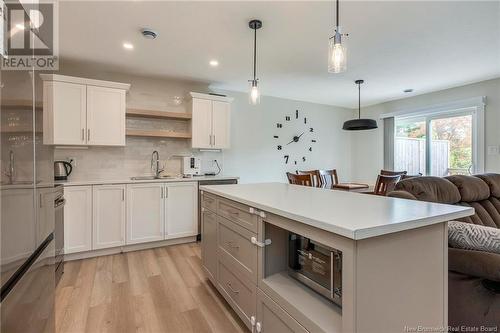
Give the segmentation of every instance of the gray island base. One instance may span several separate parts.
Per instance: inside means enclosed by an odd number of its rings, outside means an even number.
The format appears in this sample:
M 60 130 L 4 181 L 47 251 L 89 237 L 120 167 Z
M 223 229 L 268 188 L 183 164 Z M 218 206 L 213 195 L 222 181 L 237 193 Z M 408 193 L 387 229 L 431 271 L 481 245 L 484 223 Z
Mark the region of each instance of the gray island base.
M 252 332 L 406 332 L 419 327 L 442 328 L 447 327 L 447 221 L 474 214 L 474 210 L 470 208 L 382 197 L 277 183 L 202 186 L 202 262 L 209 279 Z M 322 246 L 340 251 L 342 259 L 335 269 L 332 262 L 332 290 L 334 271 L 340 274 L 335 279 L 341 282 L 341 301 L 334 302 L 293 277 L 289 273 L 290 233 L 300 235 Z M 310 271 L 323 269 L 314 263 Z

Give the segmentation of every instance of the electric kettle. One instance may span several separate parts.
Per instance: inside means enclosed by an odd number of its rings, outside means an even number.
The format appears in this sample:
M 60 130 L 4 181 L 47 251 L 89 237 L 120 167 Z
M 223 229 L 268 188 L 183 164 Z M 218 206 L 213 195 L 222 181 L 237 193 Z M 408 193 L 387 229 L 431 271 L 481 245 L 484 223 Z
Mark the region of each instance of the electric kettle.
M 54 179 L 57 180 L 67 180 L 68 176 L 72 173 L 73 167 L 70 162 L 62 161 L 55 161 L 54 164 Z

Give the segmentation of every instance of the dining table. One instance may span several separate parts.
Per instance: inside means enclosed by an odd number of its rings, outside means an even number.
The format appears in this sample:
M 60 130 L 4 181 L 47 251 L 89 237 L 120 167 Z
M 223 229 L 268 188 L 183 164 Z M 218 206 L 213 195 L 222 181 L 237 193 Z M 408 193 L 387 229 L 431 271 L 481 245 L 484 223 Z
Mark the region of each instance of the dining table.
M 324 188 L 328 188 L 328 189 L 344 191 L 360 193 L 373 193 L 374 191 L 374 187 L 375 186 L 367 184 L 359 183 L 343 182 L 345 183 L 329 184 L 324 186 Z

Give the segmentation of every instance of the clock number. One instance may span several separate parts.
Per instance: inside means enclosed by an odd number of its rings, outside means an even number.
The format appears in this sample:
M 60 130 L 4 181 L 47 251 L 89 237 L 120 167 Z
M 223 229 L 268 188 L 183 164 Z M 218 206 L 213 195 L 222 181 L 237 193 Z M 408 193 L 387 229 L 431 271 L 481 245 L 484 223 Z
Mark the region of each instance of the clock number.
M 286 121 L 290 121 L 290 116 L 286 116 L 285 119 Z
M 295 115 L 296 115 L 296 119 L 300 118 L 299 117 L 299 112 L 297 109 Z
M 307 119 L 308 118 L 304 117 L 304 124 L 307 124 Z
M 314 130 L 315 129 L 311 128 L 310 127 L 309 132 L 314 132 Z
M 312 147 L 309 147 L 309 151 L 312 152 Z
M 286 165 L 287 163 L 288 165 L 289 156 L 290 155 L 285 155 L 284 157 Z
M 277 139 L 278 138 L 280 137 L 276 135 L 272 136 Z
M 306 157 L 302 157 L 302 161 L 305 162 L 306 161 Z
M 317 141 L 313 139 L 314 140 L 311 140 L 312 143 L 316 143 Z
M 282 146 L 280 145 L 278 145 L 277 148 L 277 150 L 282 150 Z
M 281 123 L 277 123 L 277 128 L 282 128 L 282 124 Z

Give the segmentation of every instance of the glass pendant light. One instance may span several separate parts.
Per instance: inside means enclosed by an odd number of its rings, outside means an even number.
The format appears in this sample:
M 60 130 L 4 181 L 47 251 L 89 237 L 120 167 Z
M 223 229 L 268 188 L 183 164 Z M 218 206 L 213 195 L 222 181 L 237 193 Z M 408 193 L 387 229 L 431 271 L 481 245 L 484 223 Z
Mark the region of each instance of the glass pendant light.
M 376 120 L 370 119 L 362 119 L 361 117 L 360 94 L 360 88 L 362 83 L 363 85 L 364 81 L 365 80 L 356 80 L 355 82 L 358 86 L 358 119 L 349 120 L 345 122 L 344 121 L 343 128 L 345 130 L 352 130 L 350 131 L 365 130 L 374 129 L 378 128 Z
M 348 36 L 347 35 L 342 34 L 340 25 L 339 24 L 339 0 L 336 0 L 336 21 L 335 32 L 334 36 L 330 37 L 329 42 L 328 67 L 328 72 L 333 73 L 339 73 L 343 72 L 347 70 L 347 49 L 345 43 L 342 42 L 342 37 Z
M 258 85 L 258 81 L 259 81 L 256 77 L 256 48 L 257 44 L 256 39 L 256 33 L 258 28 L 259 30 L 262 26 L 262 22 L 259 20 L 251 20 L 249 23 L 249 27 L 254 30 L 254 41 L 253 64 L 253 79 L 249 81 L 250 85 L 249 90 L 249 103 L 252 105 L 256 105 L 260 103 L 260 91 Z

